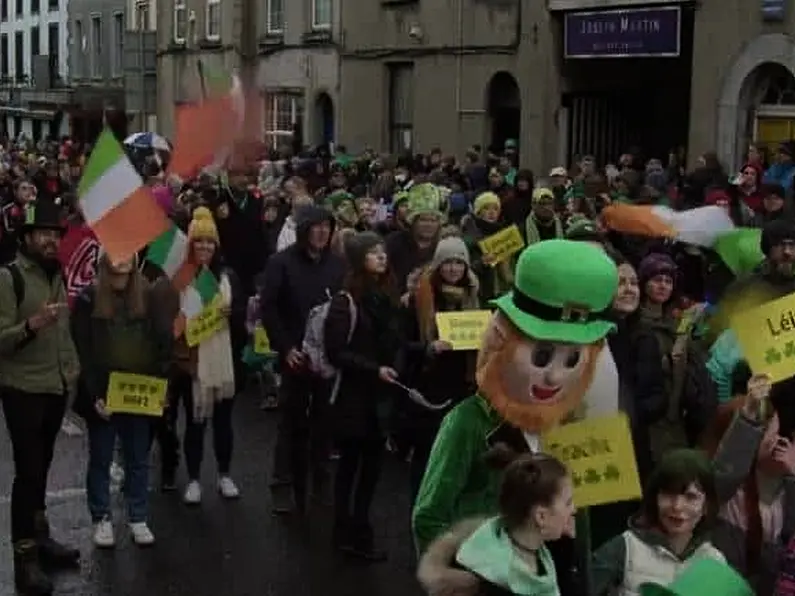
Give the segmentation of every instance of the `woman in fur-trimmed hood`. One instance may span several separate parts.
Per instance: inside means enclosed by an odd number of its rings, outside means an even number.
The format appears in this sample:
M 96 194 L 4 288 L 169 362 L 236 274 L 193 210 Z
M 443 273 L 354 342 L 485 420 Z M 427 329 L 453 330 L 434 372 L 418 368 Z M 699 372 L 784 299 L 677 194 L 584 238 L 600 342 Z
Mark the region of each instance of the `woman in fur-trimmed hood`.
M 409 434 L 414 442 L 411 476 L 413 495 L 418 489 L 431 447 L 443 415 L 474 390 L 476 351 L 453 351 L 447 342 L 439 340 L 435 317 L 438 312 L 477 310 L 479 306 L 479 282 L 470 265 L 470 254 L 464 242 L 460 237 L 447 237 L 439 241 L 432 262 L 420 271 L 409 301 L 407 329 L 409 336 L 409 361 L 412 383 L 431 403 L 438 404 L 449 402 L 449 406 L 440 410 L 428 410 L 411 402 L 406 412 L 410 425 Z

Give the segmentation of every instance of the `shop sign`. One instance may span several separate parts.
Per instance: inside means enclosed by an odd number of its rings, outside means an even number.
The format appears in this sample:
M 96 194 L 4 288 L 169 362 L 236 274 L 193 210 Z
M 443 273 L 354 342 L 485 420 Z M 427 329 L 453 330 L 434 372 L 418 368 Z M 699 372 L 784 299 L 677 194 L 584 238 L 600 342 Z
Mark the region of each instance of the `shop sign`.
M 679 6 L 567 13 L 564 20 L 565 58 L 622 58 L 645 57 L 676 57 L 680 55 L 681 37 L 681 10 Z
M 785 20 L 785 12 L 786 4 L 785 0 L 762 0 L 762 15 L 764 20 L 770 22 L 770 21 L 779 22 Z

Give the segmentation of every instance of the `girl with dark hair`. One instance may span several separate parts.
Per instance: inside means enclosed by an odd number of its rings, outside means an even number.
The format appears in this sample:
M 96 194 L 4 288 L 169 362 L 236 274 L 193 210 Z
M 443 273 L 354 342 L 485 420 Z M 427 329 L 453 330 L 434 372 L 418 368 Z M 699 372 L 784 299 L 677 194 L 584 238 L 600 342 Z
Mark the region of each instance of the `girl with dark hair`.
M 347 240 L 345 250 L 350 270 L 343 291 L 333 297 L 325 323 L 325 349 L 331 364 L 340 371 L 338 390 L 332 396 L 332 432 L 340 455 L 335 482 L 335 514 L 333 536 L 333 546 L 346 554 L 368 561 L 382 561 L 386 554 L 375 548 L 370 515 L 370 509 L 381 472 L 383 454 L 386 441 L 386 421 L 389 416 L 391 386 L 397 379 L 396 363 L 401 344 L 398 326 L 398 303 L 392 285 L 383 239 L 375 232 L 359 232 Z
M 541 454 L 518 454 L 508 449 L 494 449 L 491 455 L 495 465 L 501 457 L 503 465 L 507 463 L 498 498 L 498 515 L 466 531 L 467 535 L 456 552 L 454 566 L 471 574 L 471 581 L 475 584 L 466 592 L 480 596 L 508 596 L 512 595 L 559 596 L 560 592 L 553 555 L 544 543 L 566 536 L 574 537 L 575 525 L 572 481 L 565 465 L 553 457 Z M 427 575 L 428 560 L 434 556 L 429 551 L 420 562 L 418 574 L 422 583 Z
M 710 558 L 723 562 L 726 558 L 709 541 L 707 535 L 718 510 L 718 494 L 715 475 L 710 461 L 701 451 L 681 449 L 668 452 L 650 477 L 643 494 L 640 513 L 631 520 L 629 529 L 612 539 L 596 550 L 591 565 L 591 595 L 596 596 L 635 596 L 640 593 L 640 585 L 653 580 L 667 586 L 685 567 L 702 558 Z

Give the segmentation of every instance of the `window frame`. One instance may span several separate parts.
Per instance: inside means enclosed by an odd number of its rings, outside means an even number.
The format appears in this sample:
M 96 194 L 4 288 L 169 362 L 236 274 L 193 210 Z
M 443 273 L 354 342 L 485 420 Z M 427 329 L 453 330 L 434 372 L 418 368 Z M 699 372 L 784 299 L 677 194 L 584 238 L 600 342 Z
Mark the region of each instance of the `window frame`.
M 333 0 L 311 0 L 311 29 L 314 31 L 331 31 L 333 24 L 333 19 L 334 5 Z M 327 2 L 330 10 L 329 19 L 328 23 L 320 23 L 317 19 L 317 12 L 318 2 Z
M 60 1 L 58 0 L 47 0 L 48 4 L 48 12 L 58 12 L 60 9 Z
M 222 17 L 221 8 L 221 0 L 206 0 L 205 7 L 205 39 L 209 41 L 216 42 L 221 40 Z M 211 24 L 210 12 L 214 7 L 218 12 L 218 23 L 217 21 L 218 31 L 214 33 L 210 32 Z
M 69 44 L 73 49 L 75 44 L 79 45 L 78 50 L 74 55 L 78 58 L 73 64 L 72 75 L 77 78 L 81 78 L 85 76 L 85 47 L 83 42 L 85 35 L 83 19 L 77 18 L 74 22 L 75 26 L 73 31 L 74 37 L 72 37 L 70 33 Z
M 150 24 L 151 4 L 150 0 L 136 0 L 135 5 L 135 15 L 136 31 L 150 31 Z
M 92 13 L 89 15 L 91 26 L 91 33 L 89 46 L 90 50 L 90 63 L 89 78 L 94 79 L 100 79 L 103 77 L 101 56 L 102 56 L 103 35 L 102 26 L 103 28 L 102 13 Z M 95 44 L 95 32 L 99 32 L 99 44 Z M 98 24 L 97 28 L 94 24 Z
M 285 90 L 276 90 L 270 92 L 266 92 L 263 104 L 263 127 L 262 136 L 266 145 L 270 148 L 277 149 L 282 142 L 292 142 L 294 135 L 294 130 L 280 127 L 279 118 L 279 102 L 284 101 L 289 101 L 290 123 L 291 128 L 295 126 L 299 119 L 303 119 L 305 115 L 305 107 L 302 103 L 304 99 L 300 93 L 292 92 Z
M 270 35 L 282 35 L 284 32 L 284 0 L 266 0 L 266 33 Z M 271 26 L 273 21 L 272 17 L 274 13 L 273 7 L 276 2 L 280 2 L 280 23 L 278 27 Z
M 111 78 L 117 78 L 123 76 L 124 70 L 124 47 L 123 45 L 126 27 L 124 11 L 117 10 L 112 12 L 112 29 L 113 39 L 111 45 L 112 52 L 111 61 Z M 117 24 L 121 22 L 121 30 L 117 32 Z M 120 34 L 120 38 L 116 39 L 118 34 Z
M 187 34 L 188 12 L 186 0 L 175 0 L 173 10 L 173 42 L 179 45 L 185 45 L 187 38 Z M 184 29 L 180 32 L 180 15 L 183 15 L 182 19 L 184 22 Z

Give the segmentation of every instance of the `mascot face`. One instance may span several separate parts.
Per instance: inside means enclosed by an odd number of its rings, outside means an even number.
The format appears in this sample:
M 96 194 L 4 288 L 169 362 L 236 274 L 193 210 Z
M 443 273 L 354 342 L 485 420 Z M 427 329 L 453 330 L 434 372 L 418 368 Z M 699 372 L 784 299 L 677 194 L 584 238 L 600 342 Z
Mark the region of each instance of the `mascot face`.
M 597 358 L 603 346 L 603 341 L 588 345 L 536 341 L 523 335 L 499 312 L 492 319 L 478 357 L 477 378 L 481 394 L 488 399 L 504 420 L 517 427 L 529 432 L 543 432 L 566 420 L 579 408 L 583 397 L 593 378 Z

